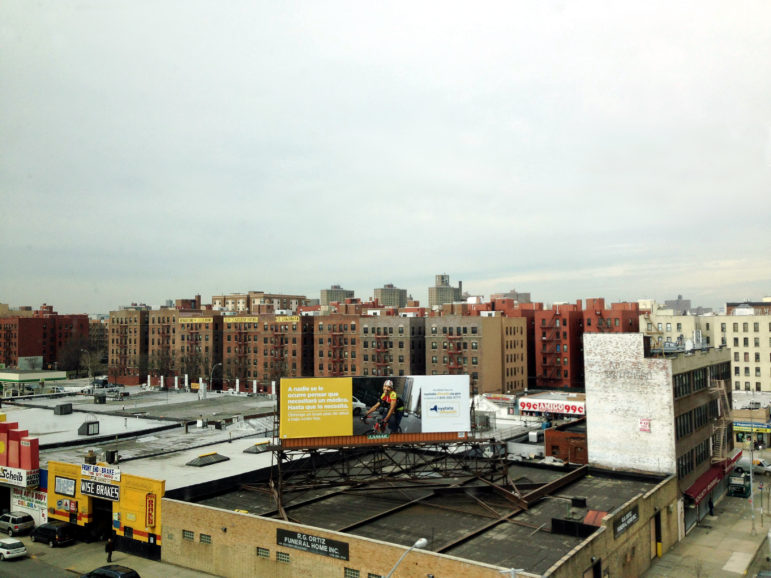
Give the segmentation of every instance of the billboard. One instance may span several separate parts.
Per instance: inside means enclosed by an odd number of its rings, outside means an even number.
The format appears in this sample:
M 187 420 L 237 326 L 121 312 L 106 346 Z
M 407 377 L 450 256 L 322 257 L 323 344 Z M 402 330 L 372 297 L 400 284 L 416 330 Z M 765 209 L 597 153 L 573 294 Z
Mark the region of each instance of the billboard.
M 281 439 L 290 439 L 355 436 L 387 438 L 397 441 L 402 434 L 460 433 L 470 431 L 470 383 L 468 375 L 445 375 L 439 376 L 308 378 L 283 378 L 280 383 L 280 419 L 279 434 Z M 392 381 L 401 408 L 397 428 L 393 431 L 394 422 L 381 430 L 375 425 L 385 418 L 390 405 L 381 400 L 385 380 Z

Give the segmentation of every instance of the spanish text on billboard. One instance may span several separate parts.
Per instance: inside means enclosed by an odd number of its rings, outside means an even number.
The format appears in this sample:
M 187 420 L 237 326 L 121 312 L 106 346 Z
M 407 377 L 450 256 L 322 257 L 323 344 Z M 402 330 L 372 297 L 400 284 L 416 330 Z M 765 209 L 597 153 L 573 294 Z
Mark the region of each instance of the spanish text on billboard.
M 470 428 L 470 380 L 468 375 L 362 377 L 330 378 L 285 378 L 280 381 L 280 435 L 281 439 L 382 434 L 456 432 L 468 432 Z

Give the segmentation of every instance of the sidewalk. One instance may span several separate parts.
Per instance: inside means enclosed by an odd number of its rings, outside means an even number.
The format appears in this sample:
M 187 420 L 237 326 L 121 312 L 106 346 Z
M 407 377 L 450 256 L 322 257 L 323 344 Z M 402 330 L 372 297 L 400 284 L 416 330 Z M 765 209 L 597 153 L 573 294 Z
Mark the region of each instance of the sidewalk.
M 29 536 L 22 536 L 18 539 L 24 542 L 30 555 L 48 564 L 70 572 L 75 576 L 79 576 L 101 566 L 107 565 L 103 542 L 86 543 L 78 542 L 70 546 L 52 549 L 42 543 L 33 543 Z M 126 566 L 137 571 L 142 578 L 167 578 L 172 576 L 176 578 L 211 578 L 212 575 L 157 561 L 150 560 L 130 554 L 117 551 L 113 552 L 111 563 Z
M 702 577 L 755 576 L 759 570 L 771 570 L 771 562 L 766 560 L 770 554 L 767 536 L 771 530 L 771 508 L 769 504 L 769 489 L 771 485 L 771 477 L 756 474 L 754 481 L 754 532 L 750 499 L 725 496 L 719 499 L 714 508 L 715 516 L 707 516 L 678 544 L 668 551 L 662 558 L 654 560 L 650 569 L 644 574 L 645 578 Z M 762 499 L 763 515 L 761 515 L 761 497 L 759 487 L 760 482 L 764 486 Z M 771 457 L 771 450 L 764 450 L 763 453 Z

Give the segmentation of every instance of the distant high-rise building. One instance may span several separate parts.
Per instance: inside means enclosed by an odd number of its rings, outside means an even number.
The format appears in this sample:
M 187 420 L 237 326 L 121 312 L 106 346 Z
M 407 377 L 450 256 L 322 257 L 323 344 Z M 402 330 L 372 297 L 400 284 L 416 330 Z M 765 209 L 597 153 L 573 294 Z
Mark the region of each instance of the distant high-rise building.
M 322 306 L 327 306 L 333 302 L 344 302 L 346 298 L 354 298 L 354 291 L 344 289 L 339 285 L 332 285 L 330 289 L 322 289 L 320 294 Z
M 460 301 L 462 293 L 462 281 L 457 288 L 450 285 L 450 277 L 446 274 L 440 274 L 435 276 L 435 285 L 428 288 L 429 296 L 429 307 L 431 308 L 445 304 Z
M 498 300 L 509 299 L 519 303 L 531 303 L 531 294 L 528 292 L 518 292 L 514 289 L 513 289 L 505 293 L 498 293 L 490 295 L 490 302 Z
M 405 307 L 407 303 L 407 289 L 400 289 L 391 284 L 387 284 L 382 288 L 378 288 L 374 289 L 374 295 L 381 305 L 388 307 L 396 307 L 398 308 Z

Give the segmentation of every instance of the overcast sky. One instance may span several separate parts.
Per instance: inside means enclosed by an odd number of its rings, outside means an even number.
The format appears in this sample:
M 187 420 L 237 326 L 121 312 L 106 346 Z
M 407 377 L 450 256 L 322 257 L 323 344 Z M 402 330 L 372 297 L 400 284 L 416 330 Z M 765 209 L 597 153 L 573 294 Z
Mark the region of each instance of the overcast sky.
M 473 295 L 517 289 L 547 303 L 604 296 L 607 300 L 672 299 L 679 293 L 705 307 L 771 295 L 771 9 L 770 2 L 511 2 L 492 3 L 203 1 L 5 0 L 0 5 L 0 302 L 13 306 L 51 304 L 61 313 L 104 313 L 135 301 L 158 307 L 168 299 L 257 290 L 318 296 L 321 289 L 337 283 L 366 299 L 387 282 L 405 289 L 424 304 L 435 274 L 446 273 Z

